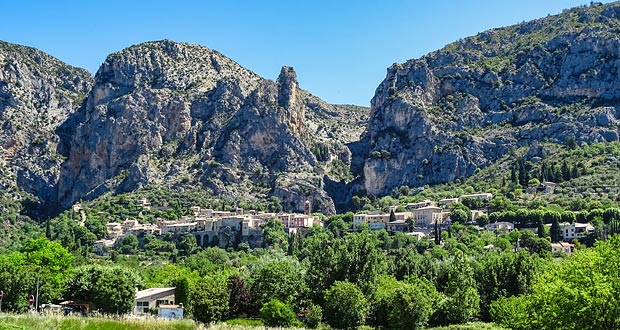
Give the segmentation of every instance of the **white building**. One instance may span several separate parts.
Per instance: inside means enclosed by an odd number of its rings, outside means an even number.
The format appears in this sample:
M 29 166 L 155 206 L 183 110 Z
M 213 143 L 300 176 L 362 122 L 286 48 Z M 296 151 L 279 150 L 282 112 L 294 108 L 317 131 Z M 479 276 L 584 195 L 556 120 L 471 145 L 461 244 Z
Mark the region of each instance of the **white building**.
M 489 231 L 501 230 L 505 230 L 509 232 L 513 230 L 514 230 L 514 224 L 509 222 L 497 222 L 493 223 L 490 223 L 485 226 L 485 229 Z
M 366 223 L 371 230 L 377 230 L 385 228 L 387 223 L 389 222 L 390 214 L 382 212 L 377 210 L 378 211 L 373 211 L 367 214 L 356 214 L 353 218 L 353 222 L 354 228 L 358 228 L 361 223 Z
M 175 287 L 169 287 L 165 288 L 152 288 L 136 292 L 136 295 L 134 307 L 134 315 L 141 315 L 148 314 L 151 308 L 158 308 L 162 305 L 170 305 L 174 304 L 176 300 L 175 295 Z
M 442 199 L 438 201 L 437 206 L 444 207 L 444 208 L 449 207 L 452 203 L 460 201 L 459 200 L 459 198 L 445 198 L 447 199 Z
M 421 227 L 427 227 L 432 225 L 436 222 L 442 222 L 443 219 L 442 214 L 442 208 L 434 206 L 429 206 L 421 208 L 412 211 L 412 218 L 416 226 Z
M 417 209 L 430 206 L 434 206 L 435 204 L 435 203 L 429 200 L 423 200 L 425 201 L 414 203 L 409 203 L 405 205 L 405 207 L 406 209 L 411 211 Z
M 583 238 L 589 233 L 594 232 L 595 229 L 594 226 L 589 223 L 583 224 L 585 223 L 571 223 L 573 224 L 565 223 L 560 224 L 560 225 L 564 241 L 569 242 L 576 238 L 578 239 Z
M 493 194 L 489 193 L 479 193 L 477 194 L 469 194 L 460 196 L 460 200 L 464 199 L 465 198 L 470 198 L 483 200 L 488 201 L 492 199 L 493 198 Z

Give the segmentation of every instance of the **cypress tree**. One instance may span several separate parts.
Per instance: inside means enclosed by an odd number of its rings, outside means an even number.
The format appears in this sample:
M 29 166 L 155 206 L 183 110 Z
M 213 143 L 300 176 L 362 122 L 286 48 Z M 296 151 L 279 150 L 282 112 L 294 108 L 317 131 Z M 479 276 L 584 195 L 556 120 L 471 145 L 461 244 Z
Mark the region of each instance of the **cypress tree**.
M 440 231 L 437 220 L 436 222 L 435 220 L 434 235 L 435 233 L 435 243 L 436 245 L 440 245 L 441 241 L 440 236 Z

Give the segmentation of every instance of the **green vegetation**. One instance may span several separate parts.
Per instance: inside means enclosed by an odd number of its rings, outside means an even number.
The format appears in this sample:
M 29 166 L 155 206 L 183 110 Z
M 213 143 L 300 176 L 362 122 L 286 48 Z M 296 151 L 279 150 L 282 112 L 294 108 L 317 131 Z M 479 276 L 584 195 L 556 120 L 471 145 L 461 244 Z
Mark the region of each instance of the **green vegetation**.
M 173 321 L 161 320 L 116 319 L 94 318 L 86 318 L 59 316 L 52 315 L 42 316 L 34 314 L 22 315 L 0 314 L 0 329 L 3 330 L 102 330 L 185 330 L 206 329 L 205 327 L 190 320 Z

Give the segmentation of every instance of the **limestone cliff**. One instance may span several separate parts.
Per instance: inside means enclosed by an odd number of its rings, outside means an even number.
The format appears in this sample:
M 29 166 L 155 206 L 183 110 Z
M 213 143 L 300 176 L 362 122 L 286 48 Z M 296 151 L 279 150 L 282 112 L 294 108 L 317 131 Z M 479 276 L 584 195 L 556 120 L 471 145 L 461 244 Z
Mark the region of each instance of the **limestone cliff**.
M 442 49 L 419 58 L 390 66 L 371 103 L 371 114 L 367 129 L 369 142 L 364 169 L 365 189 L 370 194 L 383 195 L 402 185 L 415 186 L 450 181 L 473 174 L 479 168 L 485 167 L 515 148 L 530 145 L 538 141 L 564 142 L 568 138 L 576 138 L 578 142 L 615 141 L 619 140 L 620 86 L 618 79 L 620 68 L 619 38 L 617 33 L 620 29 L 620 3 L 604 5 L 599 4 L 567 10 L 561 14 L 503 28 L 489 30 L 448 45 Z
M 56 204 L 56 184 L 58 180 L 60 165 L 64 159 L 56 151 L 59 138 L 55 131 L 82 103 L 92 84 L 93 78 L 87 71 L 70 66 L 47 54 L 33 48 L 8 43 L 0 41 L 0 192 L 18 198 L 23 191 L 38 197 L 42 205 Z
M 94 85 L 83 108 L 66 121 L 61 130 L 64 134 L 60 149 L 68 158 L 62 167 L 58 190 L 58 199 L 65 207 L 80 199 L 91 199 L 107 191 L 129 191 L 148 184 L 161 183 L 174 186 L 197 185 L 236 200 L 243 198 L 261 198 L 274 195 L 280 198 L 287 209 L 301 210 L 306 199 L 313 200 L 316 209 L 330 213 L 334 212 L 334 204 L 323 188 L 325 172 L 336 159 L 349 166 L 350 153 L 344 144 L 356 139 L 359 132 L 325 131 L 325 122 L 338 119 L 342 112 L 339 108 L 329 105 L 299 88 L 294 69 L 284 66 L 276 82 L 264 79 L 217 52 L 201 46 L 164 40 L 136 45 L 109 56 L 97 72 Z M 325 146 L 322 153 L 316 152 L 316 145 Z

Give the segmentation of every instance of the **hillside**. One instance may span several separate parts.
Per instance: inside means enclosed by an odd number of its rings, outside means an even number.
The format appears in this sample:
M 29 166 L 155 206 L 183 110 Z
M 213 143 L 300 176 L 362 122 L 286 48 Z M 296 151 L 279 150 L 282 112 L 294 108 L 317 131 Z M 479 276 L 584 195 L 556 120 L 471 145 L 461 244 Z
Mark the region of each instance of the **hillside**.
M 204 47 L 165 40 L 136 45 L 109 56 L 96 74 L 95 82 L 84 107 L 63 125 L 62 153 L 68 158 L 63 165 L 58 186 L 58 199 L 64 208 L 81 199 L 92 199 L 107 191 L 124 192 L 152 184 L 165 184 L 171 186 L 198 186 L 235 201 L 243 199 L 256 200 L 276 195 L 288 209 L 301 210 L 306 199 L 312 201 L 315 209 L 330 214 L 335 212 L 334 203 L 324 189 L 323 176 L 341 180 L 351 179 L 349 168 L 351 153 L 345 144 L 358 139 L 367 115 L 363 108 L 330 105 L 299 88 L 294 68 L 284 66 L 276 82 L 262 78 L 219 53 Z
M 109 55 L 93 79 L 86 71 L 69 66 L 33 48 L 0 43 L 0 146 L 0 181 L 5 200 L 30 198 L 27 209 L 37 214 L 58 212 L 81 200 L 90 200 L 107 193 L 129 192 L 151 186 L 179 190 L 201 188 L 233 205 L 243 202 L 254 205 L 275 197 L 287 211 L 301 210 L 306 199 L 312 202 L 313 210 L 332 214 L 337 210 L 348 210 L 353 196 L 385 196 L 404 185 L 414 190 L 479 175 L 484 168 L 497 170 L 490 180 L 509 176 L 510 164 L 530 162 L 529 171 L 540 166 L 538 162 L 554 155 L 568 143 L 580 146 L 620 140 L 620 91 L 616 73 L 620 68 L 620 54 L 616 48 L 620 27 L 620 3 L 574 8 L 557 15 L 502 28 L 492 29 L 458 41 L 419 58 L 392 65 L 371 102 L 371 109 L 354 105 L 330 105 L 300 87 L 293 67 L 283 66 L 277 81 L 266 80 L 216 51 L 206 47 L 167 40 L 142 43 Z
M 527 148 L 538 143 L 547 142 L 562 144 L 570 140 L 580 144 L 618 140 L 620 90 L 615 73 L 620 67 L 620 55 L 617 50 L 617 32 L 620 28 L 620 3 L 596 4 L 564 11 L 560 14 L 508 27 L 489 30 L 453 43 L 433 53 L 390 67 L 385 80 L 380 84 L 372 101 L 371 117 L 368 126 L 369 150 L 364 168 L 365 190 L 372 195 L 383 195 L 402 185 L 415 187 L 451 181 L 470 176 L 519 148 Z
M 54 205 L 56 201 L 56 186 L 63 157 L 56 152 L 59 139 L 54 130 L 62 123 L 81 105 L 92 85 L 92 76 L 85 70 L 70 66 L 47 54 L 33 48 L 8 43 L 0 41 L 0 194 L 2 198 L 15 199 L 22 199 L 28 194 L 38 197 L 38 201 L 45 206 Z

